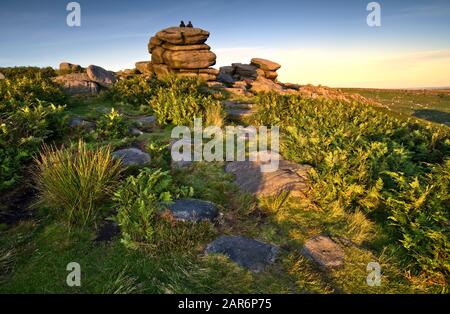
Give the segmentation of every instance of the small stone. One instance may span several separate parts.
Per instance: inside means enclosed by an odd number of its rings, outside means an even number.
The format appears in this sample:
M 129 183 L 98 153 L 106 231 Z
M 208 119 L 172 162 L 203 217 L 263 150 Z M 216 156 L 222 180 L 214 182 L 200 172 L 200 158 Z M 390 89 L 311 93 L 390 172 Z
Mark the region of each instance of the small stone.
M 91 131 L 95 130 L 96 126 L 97 125 L 93 122 L 83 120 L 77 117 L 70 119 L 69 126 L 71 128 L 82 128 L 88 130 L 86 131 Z
M 323 268 L 328 269 L 332 269 L 341 267 L 344 263 L 345 254 L 343 250 L 332 240 L 328 237 L 322 236 L 317 236 L 306 241 L 302 250 L 302 255 L 310 259 Z
M 169 205 L 168 204 L 168 208 L 177 221 L 188 221 L 195 222 L 204 221 L 208 221 L 212 222 L 218 218 L 219 212 L 217 208 L 213 203 L 206 201 L 194 199 L 180 199 Z
M 154 128 L 156 125 L 156 117 L 154 116 L 143 116 L 145 117 L 140 117 L 135 120 L 137 125 L 141 128 L 147 130 Z
M 266 266 L 274 263 L 279 252 L 279 250 L 276 246 L 252 239 L 239 236 L 227 236 L 223 235 L 207 245 L 205 253 L 209 254 L 216 253 L 226 255 L 234 262 L 243 267 L 248 269 L 253 272 L 260 272 L 264 270 Z
M 5 75 L 1 73 L 0 74 L 0 80 L 2 80 L 6 79 Z
M 132 136 L 139 136 L 144 134 L 144 132 L 143 132 L 137 128 L 130 128 L 129 131 Z
M 135 148 L 130 148 L 126 149 L 123 149 L 113 152 L 112 155 L 114 158 L 118 158 L 122 159 L 122 163 L 124 167 L 133 166 L 143 166 L 147 164 L 151 161 L 151 158 L 149 154 L 144 152 L 139 149 Z

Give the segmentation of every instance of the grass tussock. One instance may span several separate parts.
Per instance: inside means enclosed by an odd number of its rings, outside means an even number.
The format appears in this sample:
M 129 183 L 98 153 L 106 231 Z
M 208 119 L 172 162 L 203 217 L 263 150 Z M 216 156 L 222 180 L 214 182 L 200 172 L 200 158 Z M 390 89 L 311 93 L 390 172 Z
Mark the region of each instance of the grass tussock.
M 111 156 L 109 147 L 93 149 L 88 149 L 84 142 L 79 141 L 76 147 L 63 147 L 59 149 L 52 146 L 44 145 L 39 155 L 36 159 L 36 183 L 40 196 L 40 202 L 51 208 L 59 215 L 63 217 L 69 225 L 77 225 L 84 226 L 93 222 L 98 214 L 98 210 L 102 201 L 112 194 L 117 183 L 121 170 L 120 161 L 115 159 Z

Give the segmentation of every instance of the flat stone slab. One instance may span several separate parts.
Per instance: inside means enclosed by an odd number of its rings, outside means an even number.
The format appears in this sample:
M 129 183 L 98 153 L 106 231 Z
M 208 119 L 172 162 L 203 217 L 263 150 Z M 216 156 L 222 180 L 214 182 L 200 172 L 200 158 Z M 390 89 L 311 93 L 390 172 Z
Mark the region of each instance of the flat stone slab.
M 223 235 L 207 245 L 205 252 L 209 254 L 213 253 L 226 255 L 235 263 L 254 272 L 260 272 L 264 270 L 266 266 L 274 263 L 279 252 L 278 247 L 254 239 L 238 236 L 227 236 Z
M 123 166 L 143 166 L 147 164 L 151 161 L 151 158 L 149 154 L 144 152 L 139 149 L 135 148 L 126 148 L 128 149 L 123 149 L 113 152 L 112 155 L 115 158 L 121 158 Z
M 269 196 L 275 196 L 281 192 L 286 191 L 290 191 L 292 196 L 297 197 L 301 196 L 308 188 L 307 182 L 308 178 L 308 172 L 311 168 L 310 166 L 298 164 L 288 161 L 282 159 L 280 155 L 271 153 L 272 152 L 258 152 L 255 161 L 248 160 L 231 162 L 226 165 L 225 170 L 228 173 L 232 173 L 235 177 L 235 183 L 239 186 L 242 191 L 258 196 L 266 197 Z M 278 157 L 278 168 L 274 162 L 274 171 L 268 172 L 262 171 L 262 166 L 272 164 L 268 161 L 268 156 L 274 160 Z M 259 158 L 263 156 L 265 158 Z
M 172 204 L 168 205 L 168 208 L 177 221 L 189 221 L 193 222 L 208 221 L 214 221 L 218 217 L 219 213 L 218 209 L 213 203 L 206 201 L 194 199 L 181 199 L 173 202 Z
M 302 250 L 302 255 L 310 259 L 321 267 L 325 269 L 332 269 L 341 267 L 344 264 L 345 254 L 341 247 L 338 246 L 333 240 L 328 237 L 322 236 L 317 236 L 306 241 Z

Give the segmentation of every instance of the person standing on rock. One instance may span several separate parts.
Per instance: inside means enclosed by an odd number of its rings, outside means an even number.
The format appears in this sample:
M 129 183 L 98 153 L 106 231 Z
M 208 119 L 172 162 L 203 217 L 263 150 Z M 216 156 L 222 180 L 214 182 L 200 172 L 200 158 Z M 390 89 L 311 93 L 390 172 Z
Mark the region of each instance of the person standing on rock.
M 193 28 L 193 25 L 191 21 L 190 20 L 187 26 L 189 28 Z
M 183 22 L 185 21 L 181 21 L 179 28 L 180 27 L 186 27 L 185 23 Z

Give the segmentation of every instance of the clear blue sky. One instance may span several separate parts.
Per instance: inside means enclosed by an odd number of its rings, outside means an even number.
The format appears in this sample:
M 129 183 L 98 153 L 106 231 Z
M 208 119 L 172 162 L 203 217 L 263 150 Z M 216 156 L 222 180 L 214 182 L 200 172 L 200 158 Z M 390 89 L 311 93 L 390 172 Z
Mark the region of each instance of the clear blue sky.
M 81 7 L 81 27 L 70 28 L 66 24 L 66 5 L 71 1 L 57 0 L 26 1 L 22 0 L 0 0 L 0 66 L 30 65 L 45 66 L 57 66 L 62 60 L 87 65 L 93 63 L 115 70 L 131 66 L 137 61 L 150 59 L 146 46 L 150 36 L 165 27 L 178 25 L 180 20 L 192 20 L 195 26 L 209 30 L 211 34 L 208 44 L 218 51 L 218 65 L 223 65 L 227 60 L 220 52 L 229 49 L 252 48 L 262 52 L 266 49 L 280 51 L 284 50 L 313 49 L 324 51 L 381 51 L 385 54 L 394 53 L 416 53 L 426 51 L 448 51 L 450 47 L 450 0 L 378 0 L 382 7 L 382 28 L 369 28 L 366 23 L 368 0 L 329 1 L 271 0 L 185 0 L 181 1 L 129 0 L 79 0 Z M 245 53 L 237 53 L 236 57 L 246 59 L 234 61 L 249 61 Z M 302 59 L 301 53 L 296 57 Z

